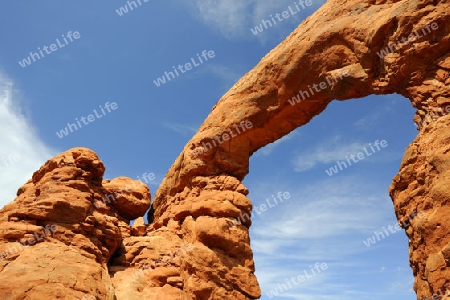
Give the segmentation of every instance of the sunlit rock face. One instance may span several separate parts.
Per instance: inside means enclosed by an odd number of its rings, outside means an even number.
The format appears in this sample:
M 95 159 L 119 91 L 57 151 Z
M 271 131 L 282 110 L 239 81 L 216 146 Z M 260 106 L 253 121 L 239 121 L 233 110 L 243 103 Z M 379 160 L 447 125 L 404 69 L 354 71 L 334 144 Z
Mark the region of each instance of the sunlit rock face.
M 393 200 L 397 217 L 406 224 L 405 229 L 409 239 L 410 262 L 415 278 L 415 288 L 419 299 L 424 299 L 428 296 L 448 296 L 437 299 L 450 299 L 450 269 L 448 265 L 450 261 L 450 223 L 447 216 L 450 211 L 450 115 L 447 115 L 426 126 L 407 149 L 400 167 L 400 171 L 394 178 L 390 190 L 390 194 Z M 410 223 L 405 217 L 409 215 L 417 215 Z
M 449 86 L 450 82 L 450 26 L 449 3 L 434 1 L 329 1 L 305 21 L 284 41 L 263 58 L 259 64 L 236 83 L 217 103 L 194 137 L 188 143 L 167 174 L 155 197 L 150 215 L 154 228 L 165 228 L 171 221 L 197 215 L 199 210 L 193 207 L 204 199 L 202 186 L 207 186 L 206 180 L 217 179 L 225 174 L 239 181 L 248 173 L 249 158 L 255 151 L 307 123 L 326 108 L 333 99 L 343 100 L 375 94 L 399 93 L 408 98 L 417 110 L 414 120 L 423 133 L 413 144 L 421 144 L 425 149 L 420 151 L 422 159 L 413 160 L 407 156 L 413 146 L 408 150 L 400 172 L 390 189 L 399 222 L 410 217 L 413 211 L 422 209 L 427 218 L 413 220 L 406 232 L 410 240 L 410 258 L 416 280 L 415 287 L 419 297 L 431 296 L 439 291 L 445 292 L 445 284 L 450 282 L 447 272 L 449 260 L 445 246 L 450 242 L 443 215 L 450 199 L 445 191 L 445 145 L 449 144 L 445 137 L 448 127 L 438 124 L 450 110 Z M 230 191 L 218 183 L 214 191 L 207 190 L 211 201 L 215 201 L 214 209 L 206 214 L 217 219 L 234 219 L 237 214 L 245 214 L 246 208 L 235 203 L 235 197 L 229 197 Z M 441 173 L 433 175 L 433 180 L 423 187 L 426 171 L 433 168 L 432 163 L 440 165 Z M 430 208 L 426 201 L 432 201 L 422 189 L 438 190 L 439 186 L 439 203 L 433 202 L 434 208 Z M 229 204 L 233 204 L 227 212 L 222 208 Z M 218 244 L 218 251 L 226 250 Z M 248 129 L 244 123 L 252 124 Z M 228 231 L 224 228 L 224 239 Z M 429 144 L 428 139 L 437 144 Z M 236 127 L 241 129 L 237 135 Z
M 322 112 L 333 99 L 343 100 L 375 94 L 399 93 L 410 99 L 417 112 L 414 120 L 421 132 L 406 152 L 399 173 L 394 179 L 390 191 L 398 220 L 405 227 L 409 240 L 410 259 L 415 278 L 415 288 L 419 299 L 450 293 L 450 249 L 449 224 L 446 219 L 450 201 L 449 189 L 450 107 L 449 89 L 450 79 L 450 4 L 443 1 L 369 1 L 329 1 L 303 23 L 244 76 L 219 100 L 196 134 L 187 144 L 168 172 L 156 194 L 148 216 L 150 224 L 145 226 L 140 218 L 131 228 L 128 224 L 130 219 L 141 217 L 150 205 L 150 191 L 142 184 L 127 178 L 103 180 L 104 166 L 94 152 L 84 148 L 71 149 L 49 160 L 19 191 L 16 199 L 0 211 L 0 252 L 4 254 L 0 264 L 0 294 L 10 299 L 52 299 L 59 297 L 69 299 L 256 299 L 262 295 L 254 273 L 255 269 L 248 231 L 251 224 L 248 214 L 253 206 L 247 197 L 248 191 L 241 182 L 249 170 L 249 157 L 257 150 L 305 124 Z M 424 218 L 414 218 L 419 212 Z

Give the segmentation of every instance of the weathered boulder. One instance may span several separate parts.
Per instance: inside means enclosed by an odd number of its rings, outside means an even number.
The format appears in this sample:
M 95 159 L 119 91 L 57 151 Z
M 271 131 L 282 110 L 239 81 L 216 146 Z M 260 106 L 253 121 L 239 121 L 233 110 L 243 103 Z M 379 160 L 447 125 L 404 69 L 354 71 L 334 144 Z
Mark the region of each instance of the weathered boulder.
M 91 295 L 101 299 L 114 299 L 114 287 L 108 272 L 108 262 L 122 243 L 123 235 L 129 236 L 130 229 L 128 224 L 129 220 L 120 215 L 135 216 L 137 211 L 141 211 L 141 216 L 146 212 L 142 209 L 143 201 L 148 208 L 150 201 L 148 188 L 139 187 L 135 194 L 129 196 L 129 203 L 123 206 L 130 207 L 130 212 L 124 211 L 122 206 L 117 211 L 114 206 L 105 205 L 105 195 L 112 192 L 102 185 L 102 177 L 105 169 L 102 163 L 94 152 L 85 148 L 73 148 L 47 161 L 18 192 L 17 198 L 0 210 L 0 294 L 2 299 L 80 299 L 86 295 Z M 122 202 L 126 202 L 126 196 L 123 196 Z

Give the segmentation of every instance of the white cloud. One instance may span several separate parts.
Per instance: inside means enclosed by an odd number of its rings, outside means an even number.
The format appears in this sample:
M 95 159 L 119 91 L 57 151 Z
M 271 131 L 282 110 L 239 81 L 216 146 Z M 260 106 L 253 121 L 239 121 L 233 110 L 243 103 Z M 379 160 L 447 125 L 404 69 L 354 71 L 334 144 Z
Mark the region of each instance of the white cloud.
M 217 30 L 228 39 L 255 37 L 264 42 L 270 37 L 275 37 L 279 38 L 285 36 L 287 26 L 291 31 L 293 26 L 299 25 L 301 20 L 310 15 L 327 1 L 321 0 L 315 0 L 311 6 L 306 6 L 294 15 L 277 23 L 271 28 L 267 28 L 268 35 L 264 32 L 255 36 L 250 29 L 260 24 L 263 20 L 269 20 L 271 15 L 274 16 L 278 13 L 288 10 L 290 5 L 295 11 L 294 0 L 289 0 L 269 1 L 263 0 L 196 0 L 193 2 L 185 1 L 190 7 L 191 12 L 194 16 L 198 16 L 201 20 L 209 26 Z
M 403 99 L 399 99 L 390 95 L 388 96 L 384 96 L 389 103 L 379 105 L 369 114 L 366 115 L 362 118 L 358 120 L 354 123 L 355 128 L 361 130 L 372 130 L 380 123 L 380 119 L 391 113 L 395 112 L 394 108 Z
M 325 142 L 320 144 L 313 149 L 309 149 L 297 155 L 292 159 L 292 163 L 296 172 L 302 172 L 313 169 L 320 164 L 327 164 L 326 169 L 335 165 L 337 161 L 345 161 L 347 158 L 351 160 L 351 155 L 357 155 L 361 152 L 365 157 L 362 159 L 358 159 L 354 157 L 357 161 L 357 163 L 362 163 L 369 162 L 374 163 L 387 162 L 391 162 L 402 158 L 403 153 L 389 148 L 389 141 L 385 140 L 387 144 L 384 148 L 379 145 L 383 138 L 371 140 L 365 143 L 361 142 L 346 142 L 341 140 L 340 136 L 335 136 L 335 137 Z M 374 146 L 377 140 L 378 146 Z
M 198 130 L 199 127 L 195 127 L 177 123 L 169 123 L 165 122 L 161 124 L 163 125 L 163 127 L 167 128 L 175 132 L 185 135 L 190 135 L 195 134 Z
M 232 67 L 222 65 L 213 63 L 211 63 L 206 65 L 195 73 L 196 75 L 200 75 L 204 76 L 205 74 L 214 76 L 221 80 L 221 84 L 220 88 L 224 90 L 223 93 L 224 93 L 234 85 L 245 73 L 244 71 L 240 72 L 236 71 L 237 67 L 232 68 Z
M 367 259 L 372 256 L 384 255 L 382 251 L 400 242 L 406 242 L 405 236 L 400 234 L 390 236 L 377 244 L 377 247 L 367 248 L 363 242 L 382 226 L 395 223 L 395 216 L 386 189 L 382 189 L 377 183 L 362 177 L 354 176 L 348 176 L 340 178 L 329 178 L 317 181 L 293 184 L 287 180 L 274 186 L 270 178 L 271 184 L 260 181 L 254 184 L 246 184 L 251 192 L 250 196 L 254 207 L 259 207 L 279 191 L 290 193 L 291 198 L 259 214 L 254 213 L 250 230 L 251 244 L 256 265 L 256 272 L 263 294 L 262 299 L 269 299 L 267 293 L 293 276 L 297 276 L 317 262 L 327 262 L 328 268 L 321 275 L 310 279 L 279 295 L 280 298 L 289 299 L 374 299 L 378 297 L 360 283 L 351 282 L 344 278 L 360 275 L 363 280 L 371 277 L 380 276 L 380 268 L 375 261 Z M 387 297 L 409 292 L 410 286 L 406 281 L 402 289 L 396 288 L 385 292 Z M 412 280 L 408 269 L 401 273 L 402 280 Z M 390 289 L 393 281 L 387 280 L 378 284 Z M 407 267 L 407 261 L 403 267 Z
M 43 143 L 39 138 L 31 124 L 27 121 L 18 103 L 18 99 L 19 91 L 14 89 L 14 83 L 4 73 L 0 72 L 0 168 L 0 208 L 15 199 L 18 188 L 31 178 L 33 173 L 47 160 L 56 154 L 56 151 L 52 150 Z
M 292 162 L 294 166 L 294 170 L 297 172 L 301 172 L 309 170 L 314 168 L 318 164 L 327 164 L 332 162 L 334 163 L 338 160 L 344 160 L 346 155 L 347 156 L 363 151 L 363 148 L 368 146 L 369 143 L 363 144 L 365 143 L 357 142 L 347 143 L 339 142 L 340 137 L 335 137 L 335 138 L 317 146 L 314 150 L 310 150 L 307 152 L 298 155 L 294 158 Z
M 213 74 L 220 78 L 221 80 L 225 81 L 228 85 L 232 86 L 235 83 L 242 77 L 244 73 L 239 73 L 237 72 L 233 69 L 229 67 L 221 65 L 213 64 L 211 64 L 206 66 L 204 70 Z
M 377 191 L 373 184 L 366 183 L 356 177 L 347 176 L 339 179 L 329 178 L 310 184 L 297 184 L 296 190 L 292 190 L 292 185 L 288 185 L 290 189 L 279 187 L 275 190 L 290 192 L 290 198 L 282 202 L 278 200 L 278 204 L 264 212 L 254 213 L 253 221 L 259 225 L 252 228 L 252 233 L 261 237 L 270 232 L 272 237 L 270 242 L 271 246 L 263 246 L 260 250 L 268 254 L 272 254 L 278 252 L 276 240 L 283 241 L 285 247 L 291 241 L 295 243 L 295 239 L 321 239 L 333 237 L 340 238 L 351 233 L 353 237 L 356 231 L 362 236 L 358 243 L 364 246 L 362 241 L 373 229 L 377 229 L 382 224 L 388 224 L 387 221 L 379 221 L 385 219 L 387 215 L 392 214 L 391 202 L 385 190 Z M 251 187 L 251 191 L 258 190 L 251 198 L 255 209 L 268 201 L 273 205 L 272 194 L 276 197 L 277 192 L 265 191 L 262 184 L 259 188 Z M 346 249 L 351 248 L 345 245 Z M 315 253 L 319 253 L 316 248 Z
M 195 0 L 195 15 L 199 14 L 200 18 L 207 24 L 215 28 L 228 38 L 241 37 L 244 30 L 248 30 L 246 27 L 248 15 L 247 16 L 248 6 L 254 2 L 254 0 Z

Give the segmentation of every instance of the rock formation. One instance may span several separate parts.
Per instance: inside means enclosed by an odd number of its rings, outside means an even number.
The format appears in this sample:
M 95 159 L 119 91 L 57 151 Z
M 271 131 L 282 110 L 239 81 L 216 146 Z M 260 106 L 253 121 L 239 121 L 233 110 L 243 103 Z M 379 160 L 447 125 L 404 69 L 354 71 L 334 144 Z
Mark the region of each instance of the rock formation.
M 112 181 L 101 181 L 105 168 L 95 153 L 87 149 L 75 148 L 61 154 L 47 161 L 18 192 L 15 200 L 3 208 L 0 213 L 0 252 L 2 256 L 0 263 L 0 294 L 2 299 L 80 299 L 87 294 L 95 295 L 100 299 L 114 299 L 113 283 L 108 272 L 108 263 L 121 245 L 123 239 L 130 236 L 129 220 L 145 213 L 150 205 L 150 195 L 147 186 L 140 182 L 123 177 Z M 132 192 L 123 190 L 127 185 L 133 188 Z M 117 182 L 123 185 L 119 190 Z
M 16 199 L 0 211 L 0 253 L 9 253 L 0 262 L 0 293 L 4 299 L 78 299 L 209 299 L 257 299 L 261 294 L 255 275 L 248 231 L 251 222 L 246 216 L 252 205 L 246 196 L 248 192 L 241 182 L 248 172 L 249 158 L 255 151 L 307 123 L 326 108 L 331 101 L 362 97 L 372 94 L 398 93 L 410 99 L 417 112 L 415 118 L 420 134 L 407 150 L 398 174 L 394 179 L 390 190 L 399 222 L 419 211 L 426 217 L 412 220 L 406 231 L 409 241 L 411 267 L 415 276 L 415 288 L 419 299 L 439 293 L 444 294 L 450 285 L 450 225 L 444 217 L 450 206 L 449 181 L 450 118 L 448 114 L 450 75 L 450 2 L 435 0 L 391 0 L 339 1 L 331 0 L 305 21 L 278 46 L 267 55 L 220 99 L 197 133 L 185 147 L 167 174 L 156 194 L 148 216 L 151 225 L 145 226 L 140 218 L 130 229 L 127 221 L 141 216 L 149 206 L 149 191 L 143 184 L 125 178 L 103 181 L 104 166 L 92 151 L 80 148 L 72 149 L 48 161 L 19 191 Z M 10 249 L 17 239 L 28 244 L 16 252 Z M 429 117 L 437 113 L 442 117 L 436 120 Z
M 390 190 L 390 195 L 393 200 L 396 214 L 401 223 L 407 216 L 419 212 L 426 218 L 415 218 L 405 230 L 409 240 L 410 263 L 415 277 L 415 289 L 417 293 L 418 299 L 442 299 L 450 299 L 450 225 L 447 217 L 450 212 L 450 115 L 445 115 L 423 129 L 418 136 L 405 152 L 399 173 L 394 177 Z M 447 297 L 430 298 L 444 295 Z

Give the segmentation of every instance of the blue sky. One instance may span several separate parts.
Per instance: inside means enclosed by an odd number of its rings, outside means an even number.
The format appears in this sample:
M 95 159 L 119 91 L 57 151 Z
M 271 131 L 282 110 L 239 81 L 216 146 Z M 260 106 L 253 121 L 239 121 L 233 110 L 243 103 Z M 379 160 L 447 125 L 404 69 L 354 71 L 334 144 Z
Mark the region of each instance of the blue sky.
M 70 148 L 83 145 L 96 151 L 107 167 L 105 179 L 124 175 L 136 179 L 146 173 L 154 173 L 156 178 L 148 183 L 153 195 L 168 169 L 219 99 L 233 84 L 325 1 L 314 1 L 299 12 L 256 35 L 250 30 L 271 16 L 294 7 L 294 1 L 228 0 L 148 1 L 121 16 L 115 11 L 128 2 L 116 0 L 101 3 L 83 0 L 69 3 L 53 0 L 43 2 L 9 2 L 3 5 L 0 21 L 0 37 L 4 45 L 0 49 L 0 169 L 0 206 L 13 200 L 16 191 L 46 159 Z M 368 247 L 363 242 L 385 227 L 397 223 L 387 189 L 398 169 L 404 150 L 417 134 L 412 118 L 414 111 L 407 99 L 397 95 L 386 95 L 342 102 L 335 101 L 320 115 L 282 139 L 260 150 L 251 158 L 250 173 L 243 182 L 250 190 L 249 196 L 255 206 L 260 206 L 279 192 L 288 192 L 292 197 L 265 211 L 254 215 L 250 233 L 258 277 L 263 294 L 262 299 L 270 299 L 269 294 L 288 279 L 302 274 L 317 262 L 328 264 L 326 270 L 280 293 L 274 299 L 416 299 L 412 290 L 413 278 L 408 259 L 407 239 L 403 231 L 396 232 Z M 386 140 L 388 146 L 331 176 L 325 172 L 347 156 L 361 152 L 376 141 Z M 153 82 L 177 65 L 189 63 L 205 50 L 214 52 L 215 56 L 158 87 Z M 62 45 L 25 67 L 18 63 L 40 48 L 57 43 L 57 38 Z M 55 133 L 91 114 L 91 121 L 61 138 Z M 69 31 L 79 33 L 79 39 L 67 40 Z M 117 104 L 116 109 L 105 109 L 108 102 Z

